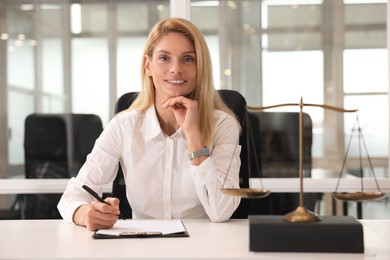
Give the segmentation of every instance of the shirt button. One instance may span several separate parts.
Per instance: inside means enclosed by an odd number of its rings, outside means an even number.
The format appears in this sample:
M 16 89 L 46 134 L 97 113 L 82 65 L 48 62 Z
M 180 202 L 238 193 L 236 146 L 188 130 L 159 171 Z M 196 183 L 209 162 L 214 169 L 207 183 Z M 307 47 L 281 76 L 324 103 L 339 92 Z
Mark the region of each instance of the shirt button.
M 170 169 L 171 167 L 170 163 L 169 165 L 168 163 L 166 166 L 167 169 Z

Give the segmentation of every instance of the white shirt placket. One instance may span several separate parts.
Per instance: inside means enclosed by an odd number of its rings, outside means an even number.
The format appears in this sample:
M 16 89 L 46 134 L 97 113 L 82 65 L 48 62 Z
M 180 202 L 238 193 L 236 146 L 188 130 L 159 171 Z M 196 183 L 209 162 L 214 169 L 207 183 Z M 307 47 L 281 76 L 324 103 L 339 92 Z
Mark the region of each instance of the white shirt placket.
M 165 166 L 163 180 L 164 183 L 163 188 L 163 195 L 164 211 L 164 215 L 165 219 L 171 219 L 172 217 L 172 185 L 173 167 L 172 162 L 173 164 L 174 145 L 174 141 L 170 138 L 166 138 L 166 147 Z

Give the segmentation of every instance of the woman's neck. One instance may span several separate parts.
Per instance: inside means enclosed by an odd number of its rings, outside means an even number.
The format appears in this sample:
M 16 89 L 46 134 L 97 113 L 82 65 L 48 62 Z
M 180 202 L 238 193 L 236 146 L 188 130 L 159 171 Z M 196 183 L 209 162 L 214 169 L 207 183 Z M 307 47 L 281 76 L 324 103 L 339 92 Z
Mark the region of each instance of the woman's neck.
M 156 106 L 156 111 L 159 123 L 160 123 L 160 126 L 163 132 L 169 136 L 170 136 L 175 133 L 180 126 L 179 125 L 176 120 L 173 113 L 172 113 L 171 109 L 166 109 L 159 107 Z

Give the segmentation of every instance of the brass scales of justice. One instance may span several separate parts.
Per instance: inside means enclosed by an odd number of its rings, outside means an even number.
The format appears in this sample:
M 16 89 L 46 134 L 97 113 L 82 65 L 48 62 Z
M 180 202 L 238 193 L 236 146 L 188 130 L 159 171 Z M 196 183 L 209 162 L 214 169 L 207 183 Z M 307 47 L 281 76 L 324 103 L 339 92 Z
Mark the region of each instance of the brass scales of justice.
M 306 106 L 320 107 L 329 110 L 340 112 L 357 112 L 359 109 L 349 109 L 349 110 L 333 106 L 322 104 L 304 104 L 301 96 L 300 103 L 288 103 L 262 107 L 247 106 L 247 110 L 260 111 L 278 107 L 293 106 L 299 106 L 299 172 L 300 186 L 299 201 L 299 205 L 296 210 L 286 214 L 283 219 L 288 222 L 310 222 L 321 221 L 321 218 L 309 210 L 305 208 L 304 204 L 303 187 L 303 107 Z M 344 159 L 343 166 L 341 170 L 337 185 L 336 190 L 333 194 L 333 197 L 339 200 L 346 201 L 361 201 L 378 200 L 385 197 L 385 193 L 381 192 L 375 177 L 376 184 L 378 190 L 369 192 L 363 190 L 363 185 L 361 185 L 361 191 L 349 193 L 347 192 L 339 192 L 337 191 L 347 156 L 349 145 Z M 271 191 L 262 187 L 260 188 L 240 188 L 236 189 L 232 188 L 221 188 L 224 194 L 246 198 L 263 198 L 269 195 Z M 359 139 L 361 134 L 360 126 L 358 126 L 359 134 Z M 359 177 L 363 178 L 363 174 L 361 169 L 361 176 Z M 369 159 L 372 171 L 373 167 Z

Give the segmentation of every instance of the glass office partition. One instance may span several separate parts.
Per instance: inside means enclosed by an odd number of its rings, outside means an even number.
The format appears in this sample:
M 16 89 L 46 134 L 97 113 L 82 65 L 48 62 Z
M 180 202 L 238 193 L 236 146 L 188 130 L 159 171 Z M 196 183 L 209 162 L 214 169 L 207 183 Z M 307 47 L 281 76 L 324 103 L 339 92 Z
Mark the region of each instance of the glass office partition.
M 8 102 L 9 152 L 9 161 L 10 165 L 21 165 L 24 161 L 23 145 L 24 127 L 24 120 L 27 115 L 34 112 L 62 112 L 66 111 L 65 98 L 64 72 L 63 59 L 64 55 L 63 48 L 64 25 L 63 6 L 54 4 L 37 4 L 21 2 L 7 5 L 6 10 L 8 41 L 7 56 Z M 15 170 L 20 175 L 21 168 L 16 167 Z
M 292 4 L 281 1 L 192 1 L 191 18 L 201 29 L 205 35 L 215 35 L 219 37 L 218 45 L 209 44 L 210 48 L 214 48 L 220 55 L 220 60 L 213 60 L 214 68 L 220 68 L 219 81 L 218 87 L 238 90 L 245 96 L 248 104 L 254 106 L 264 106 L 282 103 L 299 102 L 301 95 L 306 103 L 324 103 L 323 93 L 324 89 L 323 59 L 321 26 L 322 26 L 322 8 L 321 1 L 299 1 Z M 315 143 L 313 149 L 314 155 L 318 157 L 323 155 L 323 140 L 321 136 L 323 120 L 323 110 L 304 109 L 311 114 L 314 122 Z M 288 108 L 287 111 L 296 111 L 296 108 Z M 211 18 L 206 20 L 204 14 Z
M 27 93 L 16 91 L 8 91 L 8 97 L 9 107 L 13 108 L 8 110 L 8 125 L 10 130 L 9 145 L 9 151 L 8 149 L 9 157 L 9 163 L 14 165 L 20 164 L 24 162 L 24 154 L 22 149 L 23 145 L 24 127 L 24 120 L 29 114 L 34 112 L 34 108 L 35 104 L 33 97 Z M 13 103 L 14 104 L 20 104 L 17 106 L 12 107 Z
M 40 47 L 42 67 L 42 91 L 46 94 L 51 94 L 61 96 L 65 94 L 64 77 L 64 47 L 63 38 L 66 32 L 64 30 L 64 15 L 63 6 L 52 4 L 43 4 L 39 10 L 41 13 L 43 26 L 38 27 L 37 33 L 41 34 L 39 45 Z M 50 112 L 50 108 L 47 108 L 46 112 Z
M 72 111 L 75 113 L 89 113 L 96 114 L 105 119 L 105 123 L 109 117 L 107 108 L 110 100 L 106 98 L 109 96 L 109 64 L 108 33 L 108 25 L 109 13 L 108 4 L 104 2 L 83 2 L 79 4 L 80 12 L 75 12 L 73 8 L 71 14 L 72 25 L 71 50 L 72 50 L 71 61 L 72 83 Z M 74 30 L 79 27 L 79 31 Z
M 388 142 L 387 103 L 385 98 L 368 98 L 365 103 L 357 102 L 358 98 L 346 98 L 350 95 L 387 95 L 388 81 L 388 71 L 386 49 L 386 3 L 382 1 L 371 1 L 367 4 L 362 1 L 296 1 L 292 2 L 275 0 L 259 1 L 194 1 L 191 6 L 191 18 L 207 36 L 216 35 L 219 40 L 217 44 L 208 44 L 220 54 L 220 58 L 213 61 L 214 67 L 220 68 L 219 83 L 217 87 L 235 89 L 244 95 L 249 105 L 258 106 L 265 106 L 282 103 L 298 103 L 302 96 L 304 103 L 327 104 L 341 107 L 372 111 L 371 107 L 377 103 L 367 103 L 382 100 L 380 109 L 384 111 L 383 118 L 367 117 L 361 118 L 362 124 L 372 126 L 366 130 L 368 145 L 374 154 L 382 159 L 383 164 L 387 164 Z M 350 116 L 354 119 L 355 115 L 331 112 L 316 108 L 305 107 L 304 111 L 310 114 L 313 120 L 313 155 L 316 167 L 331 167 L 336 170 L 340 165 L 345 151 L 344 130 L 347 138 L 351 126 L 347 124 L 344 128 L 344 122 L 350 122 Z M 297 107 L 282 110 L 297 111 Z M 379 124 L 384 126 L 380 128 L 375 128 Z
M 34 42 L 30 42 L 35 39 L 35 28 L 34 23 L 31 22 L 31 12 L 27 10 L 25 11 L 19 7 L 8 7 L 6 13 L 8 29 L 7 36 L 7 44 L 8 42 L 7 51 L 7 73 L 8 85 L 18 87 L 26 90 L 30 90 L 34 89 L 35 81 L 35 67 Z M 25 75 L 22 78 L 21 75 Z
M 98 114 L 106 125 L 112 115 L 115 100 L 123 93 L 140 90 L 141 86 L 140 77 L 141 56 L 146 39 L 151 27 L 159 20 L 169 16 L 169 1 L 131 1 L 114 3 L 86 1 L 73 5 L 71 16 L 73 28 L 78 28 L 79 32 L 73 29 L 72 40 L 72 112 L 86 112 Z M 91 102 L 84 102 L 89 98 Z M 80 5 L 75 9 L 74 5 Z
M 344 86 L 344 102 L 350 106 L 359 107 L 359 115 L 360 126 L 366 143 L 367 143 L 369 155 L 375 158 L 388 156 L 388 146 L 383 144 L 388 143 L 389 123 L 387 119 L 389 118 L 388 95 L 388 73 L 389 69 L 388 64 L 386 42 L 386 28 L 385 24 L 387 18 L 385 2 L 377 1 L 373 3 L 364 3 L 364 1 L 350 1 L 346 0 L 344 13 L 345 19 L 345 49 L 343 53 Z M 352 131 L 354 120 L 346 119 L 345 130 L 346 136 L 350 136 Z M 357 147 L 351 151 L 357 156 Z
M 90 113 L 97 114 L 107 122 L 109 117 L 107 108 L 108 106 L 109 100 L 107 99 L 109 92 L 108 46 L 106 37 L 89 37 L 85 38 L 76 38 L 72 39 L 72 111 L 75 113 Z
M 169 17 L 169 1 L 153 1 L 146 5 L 144 1 L 119 2 L 116 8 L 117 15 L 116 20 L 118 37 L 117 38 L 116 71 L 117 86 L 116 99 L 123 94 L 132 91 L 140 91 L 141 87 L 141 67 L 142 55 L 147 36 L 152 26 L 159 20 Z
M 159 20 L 169 16 L 169 1 L 80 1 L 76 3 L 64 0 L 62 1 L 8 1 L 4 7 L 6 31 L 1 33 L 2 39 L 8 43 L 6 57 L 7 64 L 8 112 L 8 134 L 3 134 L 8 140 L 8 156 L 9 170 L 6 176 L 23 175 L 24 155 L 23 150 L 24 120 L 27 115 L 34 112 L 49 113 L 61 113 L 65 112 L 98 114 L 106 125 L 112 114 L 114 103 L 118 96 L 126 92 L 140 90 L 140 69 L 141 55 L 147 34 L 152 26 Z
M 220 68 L 218 87 L 238 90 L 244 95 L 249 105 L 256 106 L 265 106 L 283 103 L 299 103 L 301 96 L 304 103 L 325 104 L 352 109 L 359 109 L 358 114 L 369 154 L 378 177 L 388 177 L 388 57 L 386 47 L 386 1 L 324 1 L 318 0 L 302 1 L 265 0 L 229 1 L 225 0 L 213 1 L 191 0 L 191 20 L 195 22 L 206 36 L 218 36 L 218 43 L 208 45 L 220 54 L 219 59 L 213 59 L 213 66 Z M 312 148 L 313 166 L 322 173 L 324 169 L 334 177 L 341 169 L 352 127 L 357 113 L 340 113 L 316 108 L 304 107 L 303 111 L 309 113 L 313 121 L 313 143 Z M 356 175 L 359 164 L 359 149 L 356 141 L 351 147 L 348 155 L 346 172 Z M 368 158 L 364 158 L 363 166 L 365 174 L 368 170 Z M 297 107 L 272 110 L 298 111 Z

